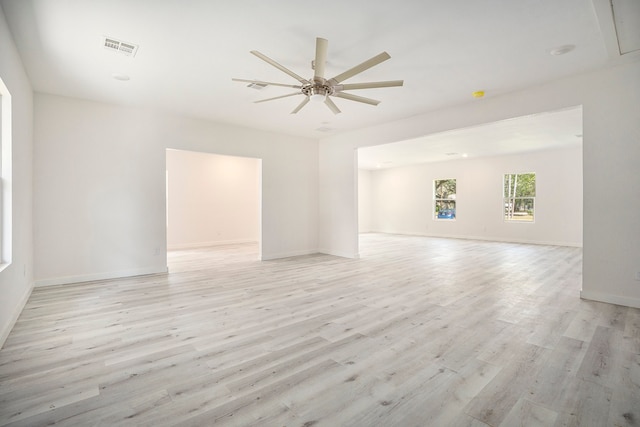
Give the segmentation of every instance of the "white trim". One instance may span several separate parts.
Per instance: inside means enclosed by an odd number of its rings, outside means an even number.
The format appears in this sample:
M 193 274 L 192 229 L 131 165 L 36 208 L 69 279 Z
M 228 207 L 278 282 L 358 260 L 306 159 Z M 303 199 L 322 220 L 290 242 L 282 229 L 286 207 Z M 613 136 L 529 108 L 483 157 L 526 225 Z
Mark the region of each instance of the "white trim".
M 626 297 L 598 292 L 589 291 L 581 290 L 580 294 L 580 298 L 584 299 L 618 305 L 636 308 L 640 308 L 640 298 Z
M 392 234 L 411 236 L 458 239 L 469 240 L 474 240 L 507 243 L 525 244 L 572 247 L 582 248 L 582 244 L 571 242 L 547 241 L 520 239 L 505 238 L 467 235 L 459 235 L 437 234 L 430 233 L 408 232 L 373 231 L 371 233 Z
M 0 333 L 0 349 L 3 347 L 5 342 L 23 310 L 33 290 L 33 286 L 30 286 L 26 293 L 23 296 L 18 303 L 14 306 L 14 310 L 9 320 L 4 327 L 4 329 Z
M 144 268 L 107 272 L 93 274 L 61 277 L 49 279 L 37 280 L 35 282 L 34 287 L 40 287 L 60 285 L 87 282 L 101 280 L 114 279 L 145 275 L 167 273 L 169 268 L 165 267 L 161 268 L 155 267 L 147 267 L 149 268 Z
M 335 256 L 352 259 L 359 259 L 360 257 L 359 252 L 354 253 L 350 253 L 337 251 L 333 251 L 325 249 L 319 249 L 318 253 Z
M 168 245 L 168 250 L 194 249 L 199 248 L 215 246 L 219 246 L 237 244 L 253 243 L 256 244 L 259 242 L 254 239 L 238 239 L 236 240 L 217 241 L 205 242 L 201 242 L 182 244 L 178 244 Z
M 319 253 L 315 250 L 302 250 L 300 251 L 295 251 L 285 252 L 263 255 L 261 259 L 263 261 L 273 260 L 277 259 L 308 255 Z
M 2 106 L 0 110 L 1 131 L 0 140 L 1 159 L 0 174 L 0 209 L 1 213 L 0 222 L 0 262 L 7 265 L 11 264 L 12 260 L 13 240 L 13 180 L 12 165 L 13 157 L 12 153 L 13 143 L 12 125 L 13 121 L 12 116 L 12 100 L 10 92 L 2 80 L 0 78 L 0 99 Z

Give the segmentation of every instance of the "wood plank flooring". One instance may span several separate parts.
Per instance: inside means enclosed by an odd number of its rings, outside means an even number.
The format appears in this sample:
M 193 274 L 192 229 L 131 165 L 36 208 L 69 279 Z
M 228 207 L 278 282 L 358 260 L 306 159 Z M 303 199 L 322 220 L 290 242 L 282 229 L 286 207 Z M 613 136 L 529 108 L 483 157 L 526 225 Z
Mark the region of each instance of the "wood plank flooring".
M 79 426 L 375 426 L 640 426 L 640 310 L 580 300 L 582 250 L 573 248 L 374 234 L 361 235 L 361 260 L 351 260 L 322 254 L 261 262 L 257 260 L 257 247 L 249 244 L 170 252 L 170 274 L 94 282 L 35 289 L 0 353 L 0 425 L 25 426 L 61 425 Z

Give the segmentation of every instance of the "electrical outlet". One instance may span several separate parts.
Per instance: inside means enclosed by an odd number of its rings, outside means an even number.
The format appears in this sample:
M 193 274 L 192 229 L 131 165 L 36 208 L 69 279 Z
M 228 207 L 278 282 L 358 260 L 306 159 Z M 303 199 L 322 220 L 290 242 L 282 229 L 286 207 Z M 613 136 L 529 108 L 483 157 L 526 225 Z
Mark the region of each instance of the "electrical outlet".
M 636 272 L 635 276 L 635 280 L 640 281 L 640 271 Z

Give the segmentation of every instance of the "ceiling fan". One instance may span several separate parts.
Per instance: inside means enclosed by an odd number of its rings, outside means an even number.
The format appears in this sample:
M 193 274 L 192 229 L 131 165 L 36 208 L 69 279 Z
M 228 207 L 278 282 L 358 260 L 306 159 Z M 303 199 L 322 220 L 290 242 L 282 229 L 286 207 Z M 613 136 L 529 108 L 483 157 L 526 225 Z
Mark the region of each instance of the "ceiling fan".
M 325 69 L 328 41 L 322 38 L 316 38 L 316 44 L 315 59 L 312 63 L 314 74 L 313 78 L 307 80 L 263 54 L 255 50 L 249 52 L 299 81 L 300 85 L 294 85 L 253 80 L 232 78 L 233 81 L 244 82 L 262 86 L 277 86 L 294 88 L 298 91 L 289 94 L 261 100 L 254 102 L 259 103 L 293 96 L 304 95 L 305 99 L 290 113 L 294 114 L 298 112 L 311 100 L 323 101 L 335 115 L 341 112 L 330 97 L 336 97 L 372 105 L 378 105 L 380 101 L 343 92 L 347 90 L 353 90 L 402 86 L 403 80 L 345 84 L 340 83 L 390 58 L 388 52 L 383 52 L 358 65 L 357 65 L 338 75 L 329 79 L 325 79 Z

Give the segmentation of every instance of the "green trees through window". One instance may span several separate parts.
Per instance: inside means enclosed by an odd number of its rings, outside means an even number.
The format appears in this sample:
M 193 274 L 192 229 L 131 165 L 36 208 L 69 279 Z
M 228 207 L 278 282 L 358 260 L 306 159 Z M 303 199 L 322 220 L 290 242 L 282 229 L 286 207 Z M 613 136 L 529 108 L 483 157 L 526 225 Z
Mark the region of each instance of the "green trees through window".
M 504 214 L 505 221 L 519 221 L 532 222 L 534 219 L 534 212 L 536 189 L 536 178 L 535 173 L 526 173 L 522 174 L 505 174 L 503 188 Z
M 456 219 L 456 179 L 445 179 L 443 180 L 434 180 L 434 218 L 441 219 Z

